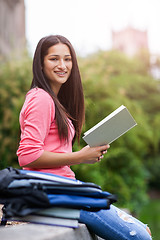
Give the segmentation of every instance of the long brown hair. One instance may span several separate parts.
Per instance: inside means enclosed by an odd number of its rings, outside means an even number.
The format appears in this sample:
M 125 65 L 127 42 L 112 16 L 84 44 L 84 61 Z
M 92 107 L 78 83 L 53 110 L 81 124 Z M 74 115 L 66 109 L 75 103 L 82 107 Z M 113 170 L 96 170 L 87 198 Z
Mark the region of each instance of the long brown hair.
M 31 88 L 37 87 L 41 88 L 50 94 L 55 104 L 55 113 L 56 111 L 55 117 L 58 128 L 60 139 L 68 140 L 68 122 L 67 117 L 71 118 L 75 129 L 75 134 L 73 143 L 77 137 L 79 141 L 82 128 L 84 121 L 84 99 L 82 83 L 76 56 L 75 52 L 72 45 L 65 37 L 58 35 L 51 35 L 41 39 L 38 44 L 34 55 L 33 62 L 33 78 Z M 62 43 L 67 45 L 69 47 L 72 59 L 72 68 L 71 73 L 68 79 L 61 87 L 57 97 L 51 88 L 50 84 L 47 78 L 44 74 L 42 70 L 44 58 L 48 53 L 48 49 L 52 46 L 59 43 Z

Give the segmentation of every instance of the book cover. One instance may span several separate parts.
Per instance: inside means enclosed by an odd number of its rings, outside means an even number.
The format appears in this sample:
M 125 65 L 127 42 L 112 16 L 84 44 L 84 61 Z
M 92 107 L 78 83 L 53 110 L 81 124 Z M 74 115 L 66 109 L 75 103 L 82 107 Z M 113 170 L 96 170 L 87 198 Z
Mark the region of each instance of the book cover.
M 57 174 L 57 176 L 53 174 L 45 173 L 45 174 L 41 172 L 22 170 L 21 169 L 22 174 L 23 172 L 27 175 L 39 178 L 41 179 L 53 181 L 60 184 L 62 183 L 63 184 L 81 184 L 81 182 L 77 180 L 67 178 L 67 177 L 58 176 Z
M 48 216 L 53 217 L 65 218 L 70 219 L 79 219 L 80 217 L 80 210 L 78 209 L 67 208 L 59 207 L 52 207 L 50 208 L 46 208 L 37 212 L 36 211 L 36 215 Z
M 26 215 L 28 216 L 20 217 L 17 216 L 9 218 L 8 217 L 7 221 L 11 221 L 26 222 L 34 223 L 39 224 L 43 224 L 55 226 L 67 227 L 74 228 L 78 228 L 78 220 L 74 219 L 68 219 L 53 217 L 44 216 L 30 215 Z
M 110 144 L 128 131 L 132 128 L 138 124 L 136 122 L 128 110 L 124 105 L 121 105 L 121 106 L 93 127 L 86 132 L 84 134 L 83 138 L 86 143 L 91 147 L 93 147 L 103 145 Z

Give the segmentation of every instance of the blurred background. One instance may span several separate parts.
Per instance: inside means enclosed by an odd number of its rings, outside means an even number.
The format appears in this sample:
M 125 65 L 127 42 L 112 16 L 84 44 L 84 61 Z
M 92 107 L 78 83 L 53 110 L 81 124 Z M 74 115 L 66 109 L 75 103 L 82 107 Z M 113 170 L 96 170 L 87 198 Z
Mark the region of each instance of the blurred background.
M 58 34 L 63 35 L 69 39 L 76 50 L 84 88 L 86 112 L 86 122 L 82 132 L 87 130 L 105 117 L 122 104 L 126 106 L 137 121 L 138 125 L 113 143 L 105 157 L 100 163 L 92 165 L 79 165 L 72 167 L 78 179 L 97 183 L 106 191 L 116 194 L 118 198 L 117 206 L 128 209 L 131 213 L 150 226 L 153 235 L 153 239 L 158 240 L 160 235 L 160 115 L 160 17 L 159 10 L 160 4 L 159 0 L 136 0 L 132 1 L 122 0 L 70 0 L 66 1 L 44 0 L 0 0 L 0 122 L 0 169 L 10 166 L 19 168 L 16 153 L 19 140 L 19 115 L 26 93 L 29 89 L 32 77 L 32 60 L 35 48 L 40 38 L 50 34 Z M 80 146 L 75 142 L 74 151 L 78 150 L 86 144 L 81 139 Z

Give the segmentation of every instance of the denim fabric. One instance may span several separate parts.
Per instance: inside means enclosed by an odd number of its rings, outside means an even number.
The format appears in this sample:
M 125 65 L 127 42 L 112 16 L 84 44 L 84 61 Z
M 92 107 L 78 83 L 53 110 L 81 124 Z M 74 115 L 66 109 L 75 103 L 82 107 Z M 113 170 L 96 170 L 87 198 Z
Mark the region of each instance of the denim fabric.
M 112 205 L 111 204 L 111 208 L 108 210 L 101 210 L 97 212 L 91 212 L 83 210 L 81 210 L 80 215 L 80 222 L 86 224 L 90 230 L 94 232 L 97 235 L 107 240 L 150 240 L 152 239 L 149 234 L 146 230 L 146 225 L 141 222 L 130 215 L 129 215 L 123 211 Z

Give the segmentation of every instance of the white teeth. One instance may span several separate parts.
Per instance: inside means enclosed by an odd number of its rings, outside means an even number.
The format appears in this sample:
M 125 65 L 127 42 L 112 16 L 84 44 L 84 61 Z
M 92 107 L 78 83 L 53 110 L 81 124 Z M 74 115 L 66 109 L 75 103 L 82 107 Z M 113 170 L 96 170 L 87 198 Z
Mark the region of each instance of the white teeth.
M 66 73 L 64 72 L 55 72 L 60 75 L 64 75 Z

